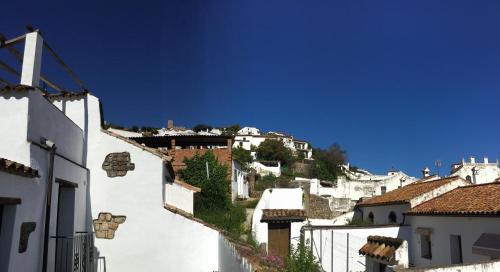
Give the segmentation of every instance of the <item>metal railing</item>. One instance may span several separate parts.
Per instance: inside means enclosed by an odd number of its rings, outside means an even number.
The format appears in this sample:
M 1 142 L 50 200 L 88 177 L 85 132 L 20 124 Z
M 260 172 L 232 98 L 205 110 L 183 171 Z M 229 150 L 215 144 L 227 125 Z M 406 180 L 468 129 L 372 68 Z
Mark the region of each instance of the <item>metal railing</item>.
M 52 236 L 52 238 L 56 240 L 55 272 L 89 272 L 106 271 L 104 256 L 97 258 L 94 251 L 94 240 L 93 233 L 83 232 L 78 232 L 71 236 Z

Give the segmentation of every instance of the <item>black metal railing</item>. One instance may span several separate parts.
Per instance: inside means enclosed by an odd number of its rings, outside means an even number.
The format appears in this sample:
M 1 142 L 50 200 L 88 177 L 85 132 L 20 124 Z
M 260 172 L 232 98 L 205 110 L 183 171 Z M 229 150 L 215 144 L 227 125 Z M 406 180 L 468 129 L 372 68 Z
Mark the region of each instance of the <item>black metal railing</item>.
M 93 233 L 83 232 L 78 232 L 71 236 L 52 236 L 51 238 L 56 239 L 56 245 L 55 272 L 96 272 L 98 269 L 98 265 L 102 266 L 103 262 L 94 256 L 94 244 Z M 103 270 L 101 266 L 101 271 Z

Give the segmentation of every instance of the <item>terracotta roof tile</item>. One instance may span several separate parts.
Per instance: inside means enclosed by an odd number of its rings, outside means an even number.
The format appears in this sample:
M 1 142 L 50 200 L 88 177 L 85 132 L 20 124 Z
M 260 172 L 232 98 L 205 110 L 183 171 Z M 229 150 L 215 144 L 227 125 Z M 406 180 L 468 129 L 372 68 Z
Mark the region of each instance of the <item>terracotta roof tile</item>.
M 459 177 L 449 177 L 441 179 L 429 181 L 418 181 L 400 188 L 393 190 L 381 195 L 370 198 L 358 204 L 360 206 L 384 205 L 391 204 L 409 203 L 410 200 L 418 196 L 431 191 L 437 188 L 455 180 L 459 179 Z
M 367 255 L 373 258 L 381 259 L 387 262 L 391 263 L 395 263 L 395 252 L 403 242 L 403 240 L 396 238 L 387 237 L 379 236 L 368 236 L 366 244 L 359 250 L 359 254 L 363 255 Z
M 261 220 L 261 222 L 274 222 L 281 221 L 286 222 L 284 221 L 293 222 L 300 222 L 304 220 L 305 220 L 305 211 L 301 209 L 263 209 L 263 214 Z
M 412 215 L 461 215 L 484 216 L 500 216 L 500 183 L 498 182 L 483 184 L 459 187 L 442 195 L 420 204 L 411 209 L 407 214 Z
M 12 161 L 4 158 L 0 158 L 0 171 L 3 171 L 12 174 L 27 177 L 33 178 L 35 177 L 39 177 L 38 170 L 32 168 L 23 164 Z

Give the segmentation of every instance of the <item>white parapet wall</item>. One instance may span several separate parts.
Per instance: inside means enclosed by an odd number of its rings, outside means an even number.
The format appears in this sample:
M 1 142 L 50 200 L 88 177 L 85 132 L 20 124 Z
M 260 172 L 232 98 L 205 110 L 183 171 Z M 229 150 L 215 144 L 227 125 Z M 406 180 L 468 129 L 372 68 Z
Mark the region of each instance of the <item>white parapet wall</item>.
M 252 168 L 256 170 L 258 174 L 263 175 L 273 175 L 277 177 L 281 176 L 281 166 L 279 162 L 277 166 L 267 166 L 259 162 L 254 161 L 251 165 Z

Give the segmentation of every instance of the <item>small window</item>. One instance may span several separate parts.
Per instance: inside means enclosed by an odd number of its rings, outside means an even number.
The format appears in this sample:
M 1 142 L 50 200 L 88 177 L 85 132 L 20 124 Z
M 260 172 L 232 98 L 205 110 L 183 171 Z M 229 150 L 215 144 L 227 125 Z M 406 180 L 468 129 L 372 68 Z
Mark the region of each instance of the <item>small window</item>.
M 239 142 L 239 146 L 242 147 L 243 146 L 243 142 Z
M 431 242 L 431 238 L 430 234 L 422 234 L 420 235 L 421 247 L 421 257 L 424 258 L 428 259 L 432 259 L 432 252 L 431 248 L 432 246 Z
M 467 175 L 466 178 L 467 181 L 472 182 L 472 179 L 470 175 Z
M 388 219 L 389 219 L 389 223 L 394 224 L 392 223 L 397 223 L 397 216 L 395 212 L 393 211 L 392 210 L 389 214 Z
M 386 186 L 381 186 L 381 194 L 385 194 L 387 190 Z
M 459 264 L 463 263 L 462 249 L 461 236 L 459 235 L 450 235 L 450 244 L 451 264 Z
M 373 224 L 374 222 L 374 216 L 372 212 L 370 212 L 368 216 L 368 218 L 369 222 Z

